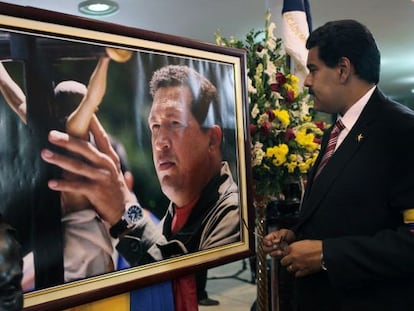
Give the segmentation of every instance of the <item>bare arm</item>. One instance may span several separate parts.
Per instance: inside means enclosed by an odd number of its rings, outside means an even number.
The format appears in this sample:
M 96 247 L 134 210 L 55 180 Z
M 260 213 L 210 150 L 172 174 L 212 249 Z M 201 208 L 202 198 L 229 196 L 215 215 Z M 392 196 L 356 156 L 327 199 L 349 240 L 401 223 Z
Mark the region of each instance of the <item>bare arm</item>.
M 0 90 L 6 101 L 13 111 L 17 112 L 16 113 L 25 124 L 27 123 L 26 114 L 26 107 L 27 109 L 26 100 L 26 96 L 16 82 L 12 79 L 7 71 L 4 66 L 2 62 L 0 62 Z
M 106 57 L 101 57 L 99 60 L 95 69 L 91 76 L 88 86 L 86 94 L 77 108 L 68 118 L 66 125 L 67 132 L 77 137 L 85 137 L 88 132 L 90 121 L 102 100 L 106 90 L 107 71 L 109 66 L 110 58 Z

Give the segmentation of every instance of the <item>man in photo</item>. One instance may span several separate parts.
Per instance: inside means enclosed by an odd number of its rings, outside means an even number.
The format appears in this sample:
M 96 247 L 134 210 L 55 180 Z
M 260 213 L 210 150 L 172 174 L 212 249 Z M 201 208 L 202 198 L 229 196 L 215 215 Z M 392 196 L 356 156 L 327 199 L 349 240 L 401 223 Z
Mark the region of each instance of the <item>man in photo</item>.
M 235 242 L 240 240 L 240 213 L 238 188 L 233 179 L 228 163 L 222 159 L 223 131 L 213 114 L 219 110 L 213 108 L 217 103 L 217 90 L 211 82 L 190 67 L 169 65 L 155 72 L 150 83 L 150 89 L 153 99 L 148 121 L 151 133 L 153 160 L 162 191 L 171 201 L 166 214 L 157 227 L 147 218 L 140 205 L 127 187 L 121 171 L 118 158 L 111 146 L 107 134 L 99 122 L 91 122 L 90 130 L 95 139 L 96 145 L 58 131 L 50 131 L 49 142 L 68 151 L 77 157 L 60 154 L 48 149 L 43 150 L 41 156 L 47 162 L 79 176 L 76 180 L 55 179 L 48 182 L 51 190 L 73 192 L 86 196 L 102 219 L 109 223 L 111 236 L 120 240 L 116 248 L 131 265 L 143 264 Z M 178 278 L 175 288 L 175 302 L 177 310 L 194 310 L 197 306 L 197 296 L 194 275 Z

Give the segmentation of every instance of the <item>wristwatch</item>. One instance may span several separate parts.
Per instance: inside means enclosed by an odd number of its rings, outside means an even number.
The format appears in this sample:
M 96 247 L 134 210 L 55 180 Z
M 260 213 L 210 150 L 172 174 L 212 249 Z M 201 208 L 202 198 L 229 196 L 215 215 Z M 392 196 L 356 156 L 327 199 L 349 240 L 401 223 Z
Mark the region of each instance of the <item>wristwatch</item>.
M 125 206 L 125 211 L 121 219 L 110 228 L 110 234 L 113 238 L 117 238 L 128 230 L 134 227 L 143 217 L 143 211 L 141 206 L 137 203 L 130 203 Z

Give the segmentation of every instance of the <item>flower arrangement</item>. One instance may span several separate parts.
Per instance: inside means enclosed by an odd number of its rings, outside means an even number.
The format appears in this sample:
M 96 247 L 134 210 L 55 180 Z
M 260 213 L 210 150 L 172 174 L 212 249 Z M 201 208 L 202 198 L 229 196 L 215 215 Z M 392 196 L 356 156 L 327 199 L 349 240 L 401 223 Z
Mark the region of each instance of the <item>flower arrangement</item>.
M 275 37 L 274 32 L 276 25 L 270 21 L 270 13 L 266 12 L 265 29 L 256 31 L 252 29 L 247 35 L 244 42 L 233 37 L 226 39 L 219 32 L 215 34 L 216 43 L 223 46 L 241 48 L 247 50 L 247 65 L 250 129 L 251 140 L 252 170 L 256 195 L 267 196 L 273 196 L 280 199 L 284 198 L 285 186 L 294 183 L 301 184 L 303 189 L 303 178 L 314 164 L 320 149 L 320 141 L 327 124 L 322 121 L 316 121 L 312 110 L 313 102 L 310 98 L 306 89 L 299 86 L 299 80 L 295 75 L 291 74 L 287 65 L 285 53 L 282 53 L 282 39 Z

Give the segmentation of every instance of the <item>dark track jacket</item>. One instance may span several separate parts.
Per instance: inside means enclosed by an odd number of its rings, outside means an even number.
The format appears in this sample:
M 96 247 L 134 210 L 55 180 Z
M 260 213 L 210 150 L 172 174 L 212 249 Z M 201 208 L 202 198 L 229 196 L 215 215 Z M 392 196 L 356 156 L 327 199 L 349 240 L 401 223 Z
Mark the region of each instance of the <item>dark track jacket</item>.
M 187 222 L 180 231 L 174 234 L 171 233 L 171 225 L 174 209 L 171 202 L 165 215 L 158 225 L 154 225 L 150 219 L 145 219 L 135 230 L 121 238 L 116 248 L 131 265 L 139 265 L 198 251 L 220 246 L 240 240 L 240 210 L 237 184 L 233 180 L 228 164 L 223 161 L 221 172 L 213 178 L 205 188 L 191 213 Z

